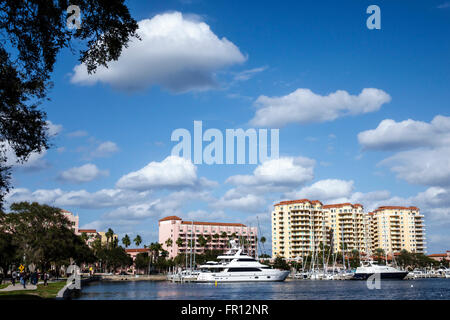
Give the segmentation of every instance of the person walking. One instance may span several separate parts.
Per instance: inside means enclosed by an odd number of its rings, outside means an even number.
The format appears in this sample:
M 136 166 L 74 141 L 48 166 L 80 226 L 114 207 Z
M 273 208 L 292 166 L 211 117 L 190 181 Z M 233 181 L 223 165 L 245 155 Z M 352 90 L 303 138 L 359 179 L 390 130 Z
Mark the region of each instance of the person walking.
M 48 286 L 48 280 L 49 276 L 47 272 L 44 272 L 43 277 L 44 282 L 44 286 Z
M 22 271 L 20 274 L 20 283 L 24 286 L 22 287 L 26 288 L 25 273 L 25 272 Z
M 12 273 L 12 279 L 11 277 L 12 285 L 15 286 L 16 281 L 17 277 L 17 273 L 15 269 Z

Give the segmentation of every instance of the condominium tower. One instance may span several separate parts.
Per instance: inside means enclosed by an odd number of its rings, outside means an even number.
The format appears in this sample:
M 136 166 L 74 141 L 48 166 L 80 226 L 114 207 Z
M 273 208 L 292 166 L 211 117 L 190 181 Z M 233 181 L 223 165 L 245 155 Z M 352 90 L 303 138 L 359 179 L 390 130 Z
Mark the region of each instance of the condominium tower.
M 379 248 L 383 249 L 387 253 L 398 252 L 402 250 L 406 250 L 410 252 L 422 253 L 426 253 L 425 228 L 423 220 L 424 216 L 420 212 L 419 208 L 415 207 L 389 206 L 383 206 L 370 213 L 369 212 L 371 224 L 371 240 L 372 252 Z

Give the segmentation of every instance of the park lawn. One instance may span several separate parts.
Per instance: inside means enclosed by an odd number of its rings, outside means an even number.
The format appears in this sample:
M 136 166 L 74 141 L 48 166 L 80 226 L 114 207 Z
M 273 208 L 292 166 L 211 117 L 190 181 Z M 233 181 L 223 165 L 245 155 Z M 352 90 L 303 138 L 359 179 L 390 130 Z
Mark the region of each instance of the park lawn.
M 5 284 L 0 284 L 0 289 L 3 289 L 9 286 L 11 284 L 9 283 Z
M 64 280 L 59 282 L 49 282 L 47 287 L 42 284 L 38 284 L 36 290 L 29 290 L 31 291 L 22 290 L 7 292 L 0 292 L 0 300 L 9 299 L 50 299 L 55 298 L 58 292 L 67 284 Z

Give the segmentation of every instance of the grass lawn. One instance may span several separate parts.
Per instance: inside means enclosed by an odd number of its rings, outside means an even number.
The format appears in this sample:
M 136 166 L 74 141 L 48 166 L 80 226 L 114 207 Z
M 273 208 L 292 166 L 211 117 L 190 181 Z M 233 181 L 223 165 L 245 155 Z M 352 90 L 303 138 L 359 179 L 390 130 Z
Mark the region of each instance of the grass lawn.
M 11 283 L 7 283 L 5 284 L 0 284 L 0 289 L 3 289 L 9 286 L 10 284 Z
M 21 290 L 9 292 L 0 292 L 0 300 L 9 299 L 48 299 L 55 298 L 60 289 L 61 289 L 66 285 L 66 281 L 62 281 L 60 282 L 48 283 L 48 286 L 44 286 L 43 284 L 37 284 L 37 290 L 28 291 L 24 290 Z

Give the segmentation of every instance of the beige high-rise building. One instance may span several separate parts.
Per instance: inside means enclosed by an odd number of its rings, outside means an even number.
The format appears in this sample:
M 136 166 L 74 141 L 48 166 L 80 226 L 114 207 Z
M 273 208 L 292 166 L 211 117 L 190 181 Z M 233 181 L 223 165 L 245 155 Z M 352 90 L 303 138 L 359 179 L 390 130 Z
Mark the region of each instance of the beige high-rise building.
M 325 228 L 325 224 L 321 202 L 317 200 L 300 199 L 302 200 L 283 201 L 274 205 L 274 210 L 272 213 L 272 255 L 274 258 L 278 256 L 288 259 L 292 259 L 304 256 L 319 249 L 319 244 L 327 242 L 327 234 Z
M 387 206 L 381 206 L 373 212 L 369 213 L 371 225 L 371 236 L 372 252 L 379 248 L 383 249 L 387 253 L 398 252 L 405 249 L 410 252 L 422 253 L 426 253 L 424 217 L 420 212 L 419 208 L 415 207 Z
M 357 250 L 360 252 L 368 252 L 370 237 L 366 226 L 365 215 L 363 211 L 363 206 L 360 204 L 343 203 L 339 204 L 324 205 L 323 210 L 326 228 L 329 233 L 329 245 L 333 247 L 333 252 L 340 252 L 344 247 L 346 252 L 350 252 L 353 250 Z

